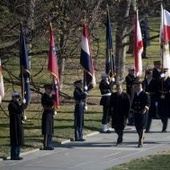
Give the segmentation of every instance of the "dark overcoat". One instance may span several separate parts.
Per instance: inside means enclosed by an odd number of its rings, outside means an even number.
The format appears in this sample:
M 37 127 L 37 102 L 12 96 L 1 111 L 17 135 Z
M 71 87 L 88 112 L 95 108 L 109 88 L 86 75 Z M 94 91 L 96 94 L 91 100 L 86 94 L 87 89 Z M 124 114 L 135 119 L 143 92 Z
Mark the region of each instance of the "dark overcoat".
M 75 127 L 79 127 L 81 128 L 83 126 L 84 122 L 84 114 L 85 100 L 87 96 L 87 93 L 83 92 L 81 89 L 76 87 L 73 93 L 74 99 L 75 99 L 75 103 L 74 118 L 74 125 Z
M 110 109 L 112 117 L 112 127 L 116 129 L 117 130 L 123 130 L 125 128 L 127 120 L 129 114 L 130 106 L 130 99 L 128 94 L 124 92 L 123 92 L 120 94 L 119 95 L 116 91 L 114 94 L 113 92 L 110 98 Z
M 150 97 L 150 101 L 151 103 L 150 102 L 149 114 L 151 114 L 151 117 L 155 118 L 156 116 L 156 111 L 157 113 L 156 108 L 157 110 L 155 103 L 156 102 L 158 102 L 159 98 L 159 86 L 156 79 L 152 78 L 149 84 L 147 81 L 147 79 L 144 80 L 142 84 L 143 86 L 144 91 L 147 92 L 148 92 L 148 93 Z
M 23 108 L 21 104 L 21 107 L 17 101 L 15 101 L 11 100 L 8 106 L 9 115 L 10 121 L 10 142 L 11 146 L 19 146 L 23 145 L 24 141 L 23 127 L 22 124 L 22 114 Z
M 54 116 L 53 118 L 54 114 L 54 96 L 49 96 L 49 95 L 45 93 L 42 95 L 41 102 L 41 103 L 44 109 L 42 116 L 42 135 L 49 135 L 53 134 L 54 130 Z
M 146 93 L 143 89 L 138 96 L 137 93 L 135 93 L 134 98 L 132 105 L 132 107 L 130 107 L 134 110 L 135 126 L 137 130 L 141 130 L 146 129 L 147 122 L 148 116 L 148 111 L 146 111 L 145 106 L 150 107 L 150 98 L 148 93 Z

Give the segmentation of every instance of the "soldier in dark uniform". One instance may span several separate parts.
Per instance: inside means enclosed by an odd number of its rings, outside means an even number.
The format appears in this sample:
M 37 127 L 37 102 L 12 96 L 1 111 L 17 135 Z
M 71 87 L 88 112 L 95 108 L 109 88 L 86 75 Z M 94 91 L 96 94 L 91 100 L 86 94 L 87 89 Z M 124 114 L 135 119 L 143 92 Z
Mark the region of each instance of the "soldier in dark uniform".
M 102 132 L 105 133 L 110 133 L 109 127 L 108 123 L 109 125 L 109 114 L 110 108 L 109 110 L 110 97 L 112 90 L 113 85 L 114 83 L 110 81 L 109 82 L 109 77 L 106 73 L 102 72 L 104 73 L 101 73 L 101 77 L 102 79 L 99 85 L 99 88 L 102 96 L 100 101 L 100 105 L 104 106 L 103 107 L 102 123 L 103 127 Z
M 135 76 L 135 71 L 134 67 L 130 67 L 128 71 L 129 71 L 128 75 L 125 77 L 126 87 L 126 91 L 128 95 L 129 93 L 130 99 L 131 104 L 132 104 L 134 96 L 134 92 L 133 83 L 139 80 L 139 77 Z M 134 116 L 132 112 L 130 112 L 129 116 L 128 125 L 134 125 Z
M 161 62 L 159 61 L 154 61 L 154 66 L 152 74 L 152 77 L 156 80 L 158 81 L 156 82 L 159 82 L 161 73 L 162 73 L 161 68 Z
M 52 93 L 52 85 L 50 84 L 46 84 L 44 85 L 45 91 L 46 92 L 42 95 L 41 102 L 42 105 L 44 110 L 43 109 L 42 120 L 42 134 L 44 137 L 43 144 L 44 150 L 52 150 L 54 149 L 52 141 L 52 137 L 54 130 L 54 113 L 55 115 L 54 104 L 55 100 L 54 99 L 54 95 Z
M 158 106 L 159 110 L 159 115 L 163 124 L 162 131 L 162 132 L 166 132 L 167 127 L 168 123 L 169 108 L 170 92 L 170 77 L 168 75 L 168 69 L 164 69 L 164 71 L 161 75 L 159 86 L 160 93 L 159 98 L 159 102 Z
M 140 23 L 142 35 L 143 45 L 143 49 L 142 58 L 147 58 L 146 53 L 147 46 L 151 45 L 150 44 L 150 40 L 149 39 L 150 37 L 148 25 L 148 20 L 145 16 L 144 18 Z
M 148 113 L 150 105 L 150 98 L 148 94 L 142 89 L 142 82 L 139 82 L 139 81 L 135 83 L 134 86 L 135 93 L 134 98 L 131 109 L 134 111 L 135 125 L 135 127 L 139 137 L 138 146 L 138 147 L 142 147 L 143 145 L 144 140 L 144 136 L 146 128 L 147 123 Z
M 24 138 L 22 122 L 23 118 L 22 114 L 24 109 L 24 99 L 23 102 L 21 98 L 19 94 L 20 93 L 14 92 L 12 94 L 12 99 L 9 104 L 8 107 L 10 122 L 10 136 L 11 154 L 11 160 L 20 160 L 24 158 L 20 157 L 20 152 L 21 146 L 22 146 L 24 142 Z
M 151 103 L 149 110 L 148 119 L 146 128 L 146 132 L 149 132 L 152 120 L 152 118 L 157 118 L 158 111 L 157 113 L 158 107 L 157 109 L 158 103 L 158 95 L 159 97 L 158 88 L 158 84 L 156 80 L 152 77 L 152 72 L 151 70 L 147 70 L 145 76 L 146 76 L 143 82 L 142 83 L 144 91 L 148 93 L 150 97 Z
M 118 136 L 117 141 L 117 145 L 121 144 L 123 141 L 123 131 L 126 125 L 127 125 L 127 121 L 129 113 L 130 107 L 130 100 L 129 95 L 125 92 L 123 92 L 123 90 L 122 85 L 118 83 L 117 85 L 116 83 L 116 92 L 112 93 L 110 99 L 110 112 L 112 116 L 112 128 L 114 128 Z
M 73 93 L 73 94 L 75 101 L 74 119 L 75 136 L 75 141 L 85 141 L 85 139 L 83 139 L 83 134 L 84 118 L 85 104 L 85 100 L 87 96 L 87 92 L 85 90 L 83 93 L 82 88 L 82 84 L 83 86 L 82 80 L 79 80 L 74 82 L 75 89 Z

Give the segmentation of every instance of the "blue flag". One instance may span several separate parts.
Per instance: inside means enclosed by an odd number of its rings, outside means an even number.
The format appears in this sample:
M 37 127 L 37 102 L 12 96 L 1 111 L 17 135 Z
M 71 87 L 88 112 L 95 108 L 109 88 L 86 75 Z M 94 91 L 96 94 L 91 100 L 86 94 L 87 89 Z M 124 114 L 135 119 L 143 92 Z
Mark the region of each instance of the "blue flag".
M 115 71 L 114 60 L 113 49 L 112 34 L 112 30 L 110 20 L 109 11 L 107 11 L 107 15 L 106 30 L 106 61 L 105 70 L 106 74 L 110 75 L 112 77 Z
M 22 26 L 21 24 L 20 29 L 20 69 L 21 85 L 21 92 L 22 98 L 25 98 L 26 99 L 26 103 L 27 105 L 30 101 L 30 95 L 31 97 L 30 90 L 30 74 L 29 67 L 28 52 L 26 44 L 26 42 Z

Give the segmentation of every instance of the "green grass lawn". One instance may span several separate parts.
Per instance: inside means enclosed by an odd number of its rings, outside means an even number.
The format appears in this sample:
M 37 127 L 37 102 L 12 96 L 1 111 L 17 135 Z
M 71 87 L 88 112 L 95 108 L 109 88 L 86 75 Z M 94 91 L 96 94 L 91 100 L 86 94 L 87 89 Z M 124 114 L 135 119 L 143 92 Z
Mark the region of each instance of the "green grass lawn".
M 110 169 L 107 170 L 168 170 L 170 166 L 170 160 L 169 162 L 170 156 L 170 152 L 168 151 L 166 152 L 162 152 L 143 158 L 131 161 L 131 162 L 114 167 Z

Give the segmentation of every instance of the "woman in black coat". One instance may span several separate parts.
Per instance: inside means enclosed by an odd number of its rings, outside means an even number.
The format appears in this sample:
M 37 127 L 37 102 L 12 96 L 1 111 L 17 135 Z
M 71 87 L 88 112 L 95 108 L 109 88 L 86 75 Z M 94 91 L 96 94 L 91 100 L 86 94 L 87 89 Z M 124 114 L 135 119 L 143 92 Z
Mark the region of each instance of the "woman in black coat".
M 19 93 L 15 92 L 13 92 L 12 95 L 12 99 L 9 104 L 8 107 L 10 122 L 10 136 L 11 154 L 11 160 L 20 160 L 24 158 L 20 157 L 20 152 L 21 146 L 23 145 L 24 139 L 23 141 L 24 137 L 23 133 L 22 118 L 23 118 L 22 113 L 24 109 L 24 105 L 25 104 L 21 103 L 21 99 Z
M 127 123 L 127 119 L 129 114 L 130 106 L 130 98 L 128 94 L 124 92 L 121 84 L 117 84 L 116 87 L 116 92 L 112 93 L 111 97 L 110 98 L 110 112 L 112 116 L 112 128 L 114 128 L 116 133 L 118 134 L 117 145 L 121 144 L 123 141 L 123 131 Z

